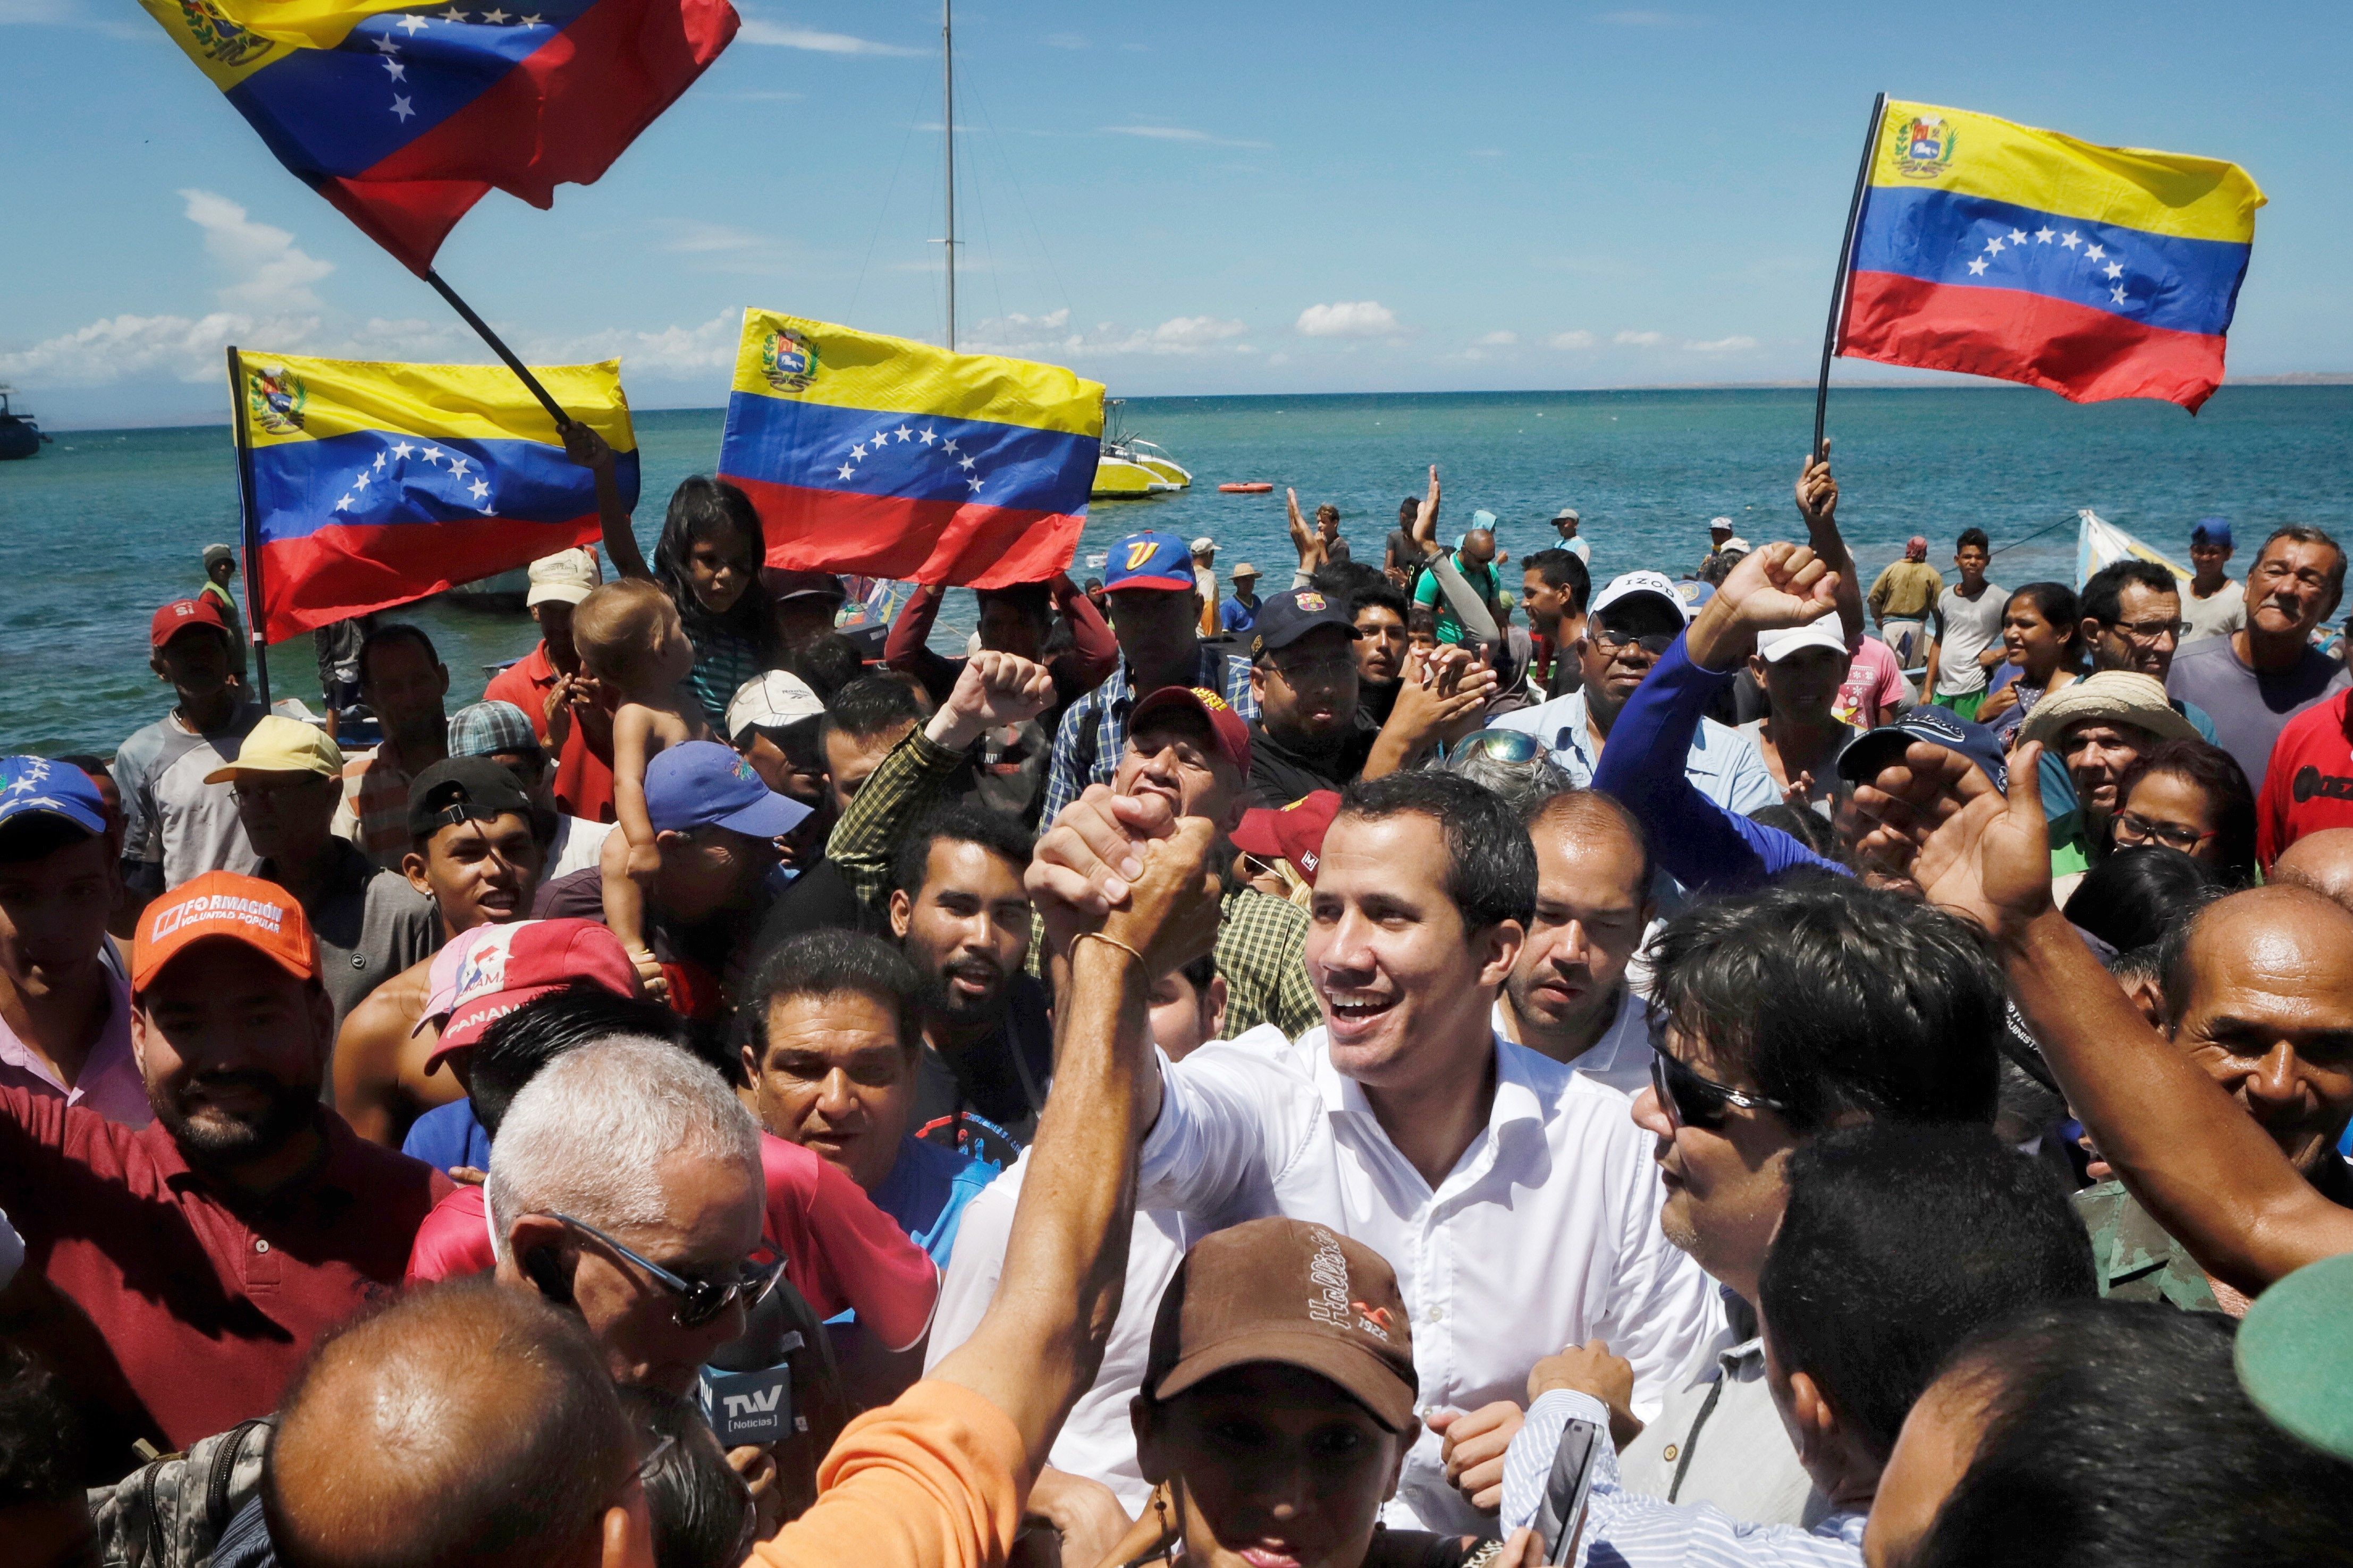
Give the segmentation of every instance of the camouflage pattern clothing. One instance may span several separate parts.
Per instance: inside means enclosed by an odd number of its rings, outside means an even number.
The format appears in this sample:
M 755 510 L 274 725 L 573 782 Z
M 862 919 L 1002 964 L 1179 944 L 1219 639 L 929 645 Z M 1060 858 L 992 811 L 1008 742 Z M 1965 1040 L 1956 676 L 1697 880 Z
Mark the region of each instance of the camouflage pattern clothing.
M 2074 1194 L 2073 1202 L 2089 1232 L 2102 1297 L 2119 1300 L 2168 1303 L 2184 1310 L 2215 1312 L 2223 1310 L 2205 1273 L 2188 1250 L 2160 1226 L 2134 1199 L 2120 1181 L 2112 1179 Z
M 274 1428 L 274 1417 L 245 1421 L 225 1432 L 200 1440 L 185 1454 L 159 1458 L 111 1486 L 90 1489 L 87 1497 L 101 1568 L 205 1568 L 212 1560 L 222 1532 L 243 1507 L 259 1495 L 264 1459 Z

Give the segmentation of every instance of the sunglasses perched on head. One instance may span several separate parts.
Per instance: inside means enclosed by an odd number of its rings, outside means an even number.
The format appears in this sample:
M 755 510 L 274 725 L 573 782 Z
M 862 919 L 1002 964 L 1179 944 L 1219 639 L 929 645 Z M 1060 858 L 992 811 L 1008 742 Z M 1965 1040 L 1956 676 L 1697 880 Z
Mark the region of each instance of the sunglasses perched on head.
M 1445 749 L 1444 755 L 1450 760 L 1475 752 L 1499 763 L 1524 764 L 1533 762 L 1542 750 L 1536 737 L 1531 733 L 1504 729 L 1484 729 L 1466 737 Z
M 1738 1090 L 1709 1079 L 1672 1054 L 1665 1042 L 1663 1020 L 1653 1019 L 1651 1026 L 1651 1083 L 1663 1110 L 1674 1126 L 1713 1130 L 1725 1124 L 1729 1109 L 1767 1110 L 1786 1114 L 1789 1108 L 1779 1100 Z
M 753 1257 L 720 1271 L 715 1279 L 690 1278 L 656 1264 L 604 1232 L 566 1214 L 551 1213 L 548 1216 L 589 1237 L 645 1272 L 680 1300 L 672 1314 L 678 1327 L 691 1330 L 708 1326 L 739 1300 L 748 1306 L 764 1295 L 782 1271 L 782 1259 L 764 1243 Z

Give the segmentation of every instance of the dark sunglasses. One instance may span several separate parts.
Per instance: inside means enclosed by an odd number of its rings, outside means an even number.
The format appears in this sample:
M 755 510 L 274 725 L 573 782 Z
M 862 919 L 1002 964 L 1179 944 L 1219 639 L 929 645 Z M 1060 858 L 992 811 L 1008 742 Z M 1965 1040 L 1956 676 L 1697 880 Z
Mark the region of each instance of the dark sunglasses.
M 1506 763 L 1524 764 L 1533 762 L 1542 750 L 1535 736 L 1523 731 L 1501 729 L 1486 729 L 1473 733 L 1446 749 L 1444 754 L 1449 760 L 1476 751 L 1492 760 Z
M 1673 645 L 1677 633 L 1665 633 L 1637 635 L 1620 633 L 1604 625 L 1596 624 L 1591 633 L 1595 639 L 1603 648 L 1614 650 L 1635 647 L 1653 658 L 1662 657 Z
M 1662 1023 L 1653 1020 L 1650 1042 L 1653 1054 L 1651 1075 L 1653 1089 L 1672 1126 L 1712 1130 L 1719 1128 L 1725 1122 L 1727 1109 L 1767 1110 L 1787 1114 L 1788 1109 L 1782 1101 L 1735 1089 L 1707 1079 L 1672 1055 L 1665 1046 Z
M 552 1212 L 548 1216 L 593 1239 L 646 1272 L 681 1300 L 672 1314 L 678 1327 L 691 1331 L 709 1325 L 739 1300 L 748 1306 L 764 1295 L 782 1271 L 782 1260 L 764 1243 L 752 1258 L 732 1267 L 721 1279 L 690 1279 L 647 1259 L 601 1230 L 565 1214 Z

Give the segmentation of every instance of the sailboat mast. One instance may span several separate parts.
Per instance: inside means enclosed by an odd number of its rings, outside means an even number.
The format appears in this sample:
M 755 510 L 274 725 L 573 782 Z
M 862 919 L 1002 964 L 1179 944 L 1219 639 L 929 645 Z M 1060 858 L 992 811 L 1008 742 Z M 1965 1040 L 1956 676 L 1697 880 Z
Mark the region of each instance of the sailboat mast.
M 956 342 L 956 258 L 952 0 L 943 0 L 945 257 L 945 347 L 954 352 Z

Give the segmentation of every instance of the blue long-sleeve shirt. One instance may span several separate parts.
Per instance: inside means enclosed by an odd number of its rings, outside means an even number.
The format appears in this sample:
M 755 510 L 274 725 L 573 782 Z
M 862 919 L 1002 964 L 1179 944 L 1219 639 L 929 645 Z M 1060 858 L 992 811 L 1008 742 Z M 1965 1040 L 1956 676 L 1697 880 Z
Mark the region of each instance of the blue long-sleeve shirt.
M 1688 655 L 1685 635 L 1680 635 L 1620 710 L 1594 771 L 1591 787 L 1609 794 L 1631 811 L 1648 833 L 1657 864 L 1692 891 L 1731 892 L 1750 889 L 1789 870 L 1810 868 L 1848 875 L 1846 868 L 1814 853 L 1792 836 L 1722 807 L 1697 790 L 1687 778 L 1684 762 L 1710 700 L 1734 679 L 1735 671 L 1715 671 L 1697 665 Z

